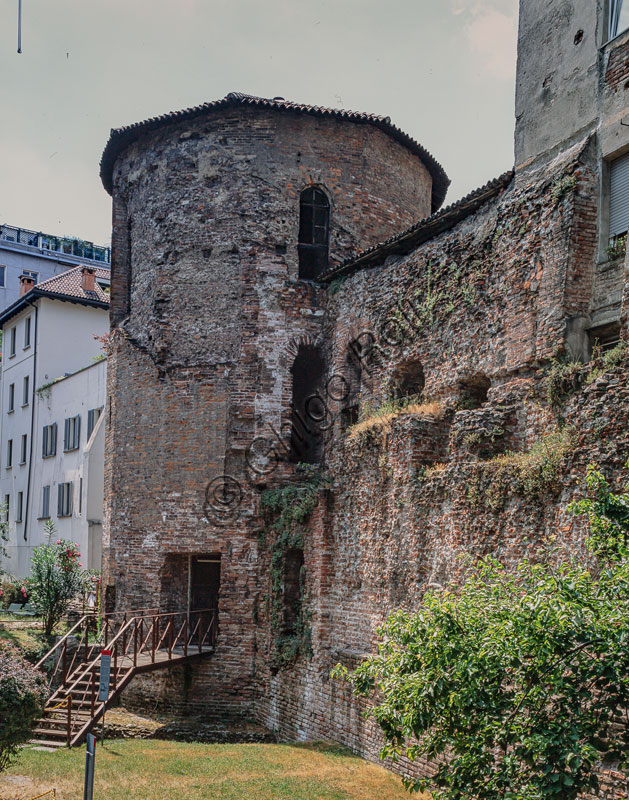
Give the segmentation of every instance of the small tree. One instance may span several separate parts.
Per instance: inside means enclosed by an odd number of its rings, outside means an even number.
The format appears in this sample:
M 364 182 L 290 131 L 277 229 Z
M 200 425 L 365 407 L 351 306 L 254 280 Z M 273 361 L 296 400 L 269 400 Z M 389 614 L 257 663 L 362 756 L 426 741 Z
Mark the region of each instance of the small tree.
M 59 539 L 53 544 L 44 544 L 35 548 L 32 559 L 31 575 L 28 581 L 29 598 L 42 615 L 46 635 L 50 635 L 56 625 L 67 611 L 70 602 L 81 590 L 84 584 L 83 573 L 78 546 L 70 541 Z
M 461 587 L 427 594 L 417 613 L 395 612 L 383 627 L 379 654 L 366 660 L 349 677 L 357 694 L 365 696 L 377 692 L 377 703 L 366 712 L 380 725 L 386 740 L 383 756 L 426 757 L 437 768 L 434 777 L 405 781 L 410 790 L 430 790 L 436 800 L 573 800 L 579 792 L 597 787 L 596 766 L 601 760 L 616 761 L 622 770 L 629 770 L 629 571 L 627 545 L 629 494 L 614 495 L 598 469 L 589 467 L 587 481 L 594 498 L 573 505 L 574 512 L 588 514 L 592 532 L 589 542 L 594 562 L 586 565 L 555 555 L 554 564 L 523 562 L 510 571 L 493 559 L 485 559 L 472 569 Z
M 23 658 L 15 647 L 0 639 L 0 772 L 6 769 L 12 760 L 16 758 L 20 747 L 28 738 L 36 720 L 41 715 L 45 699 L 44 676 L 31 664 Z

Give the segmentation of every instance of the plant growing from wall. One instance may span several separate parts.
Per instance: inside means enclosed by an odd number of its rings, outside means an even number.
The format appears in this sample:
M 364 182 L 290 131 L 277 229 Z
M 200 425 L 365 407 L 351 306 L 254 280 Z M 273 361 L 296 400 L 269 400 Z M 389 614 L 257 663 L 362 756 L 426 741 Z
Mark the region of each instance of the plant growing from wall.
M 519 494 L 533 502 L 543 504 L 558 487 L 560 472 L 565 459 L 572 452 L 574 433 L 571 427 L 557 428 L 536 442 L 525 452 L 509 452 L 498 455 L 478 466 L 468 485 L 467 496 L 468 501 L 473 508 L 485 507 L 498 512 L 504 505 L 509 493 Z
M 379 632 L 383 638 L 378 654 L 369 658 L 352 673 L 338 666 L 334 674 L 350 679 L 356 694 L 378 698 L 367 713 L 382 729 L 386 742 L 382 757 L 425 758 L 437 768 L 434 776 L 404 781 L 410 790 L 429 790 L 435 800 L 574 800 L 580 793 L 599 789 L 595 770 L 602 760 L 614 763 L 629 778 L 629 676 L 629 485 L 622 494 L 613 494 L 600 470 L 591 466 L 586 477 L 591 497 L 572 506 L 575 513 L 587 515 L 590 522 L 589 557 L 581 562 L 550 548 L 541 564 L 525 560 L 509 570 L 490 557 L 470 568 L 461 587 L 427 592 L 418 612 L 395 612 Z
M 51 635 L 54 628 L 67 611 L 70 601 L 84 588 L 84 576 L 78 546 L 73 542 L 59 538 L 55 543 L 44 544 L 35 548 L 31 562 L 31 574 L 27 582 L 29 596 L 33 605 L 37 608 L 43 619 L 45 635 Z
M 564 175 L 564 176 L 555 180 L 552 185 L 551 190 L 551 195 L 552 199 L 555 204 L 559 203 L 569 192 L 573 191 L 577 184 L 576 176 L 572 175 Z
M 45 699 L 44 679 L 42 674 L 22 656 L 17 648 L 7 642 L 0 640 L 0 721 L 0 772 L 4 771 L 18 755 L 21 747 L 28 739 L 37 720 L 41 715 Z
M 318 504 L 320 489 L 330 486 L 330 481 L 312 466 L 303 464 L 297 466 L 305 475 L 305 480 L 276 489 L 264 491 L 261 496 L 261 506 L 273 520 L 266 528 L 260 542 L 264 546 L 270 546 L 270 594 L 268 600 L 271 633 L 273 640 L 273 650 L 271 656 L 271 666 L 277 669 L 288 666 L 301 654 L 310 655 L 310 613 L 307 607 L 303 567 L 299 576 L 299 595 L 296 608 L 291 610 L 294 624 L 289 632 L 284 630 L 286 559 L 290 551 L 303 550 L 303 535 L 305 524 Z
M 564 360 L 553 358 L 546 368 L 542 383 L 546 401 L 553 410 L 557 411 L 569 395 L 579 387 L 584 367 L 580 362 Z
M 609 261 L 613 261 L 624 257 L 626 253 L 627 243 L 627 234 L 623 234 L 623 235 L 616 237 L 610 241 L 606 249 L 607 256 Z

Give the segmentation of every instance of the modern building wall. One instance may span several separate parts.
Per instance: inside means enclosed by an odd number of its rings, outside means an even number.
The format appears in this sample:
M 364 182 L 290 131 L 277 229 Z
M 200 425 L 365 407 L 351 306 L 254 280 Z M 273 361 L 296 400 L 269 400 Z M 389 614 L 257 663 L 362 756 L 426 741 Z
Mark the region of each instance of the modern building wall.
M 47 237 L 10 226 L 0 225 L 0 311 L 8 307 L 19 298 L 20 285 L 19 276 L 25 272 L 36 276 L 36 284 L 80 265 L 86 265 L 104 268 L 109 268 L 110 254 L 109 248 L 96 248 L 102 256 L 96 259 L 48 248 L 41 246 L 55 237 Z M 94 246 L 87 242 L 91 249 L 89 252 L 93 254 Z M 26 244 L 27 241 L 35 241 L 34 245 Z M 57 246 L 52 241 L 50 247 Z M 26 233 L 33 234 L 25 238 Z M 63 249 L 62 243 L 58 246 Z
M 33 304 L 14 316 L 4 325 L 3 335 L 5 343 L 2 361 L 2 402 L 0 432 L 0 502 L 9 496 L 9 530 L 8 559 L 4 568 L 21 576 L 29 575 L 32 549 L 43 541 L 42 486 L 51 485 L 50 510 L 59 534 L 78 542 L 86 558 L 90 547 L 85 501 L 87 492 L 85 460 L 90 458 L 91 449 L 86 452 L 87 410 L 105 406 L 106 363 L 103 359 L 102 344 L 93 337 L 105 335 L 108 329 L 108 315 L 106 310 L 48 298 L 38 298 Z M 79 449 L 70 453 L 63 453 L 65 418 L 81 414 L 81 436 Z M 73 482 L 73 512 L 70 518 L 57 518 L 57 485 L 63 481 Z M 50 422 L 57 422 L 57 448 L 55 457 L 42 459 L 42 428 Z M 93 507 L 99 481 L 98 466 L 93 466 L 94 487 L 91 491 Z M 31 346 L 24 348 L 25 325 L 31 319 Z M 12 383 L 15 388 L 15 411 L 9 411 L 9 393 Z M 16 329 L 16 354 L 11 358 L 10 345 L 12 328 Z M 98 544 L 92 544 L 90 566 L 97 566 Z M 19 493 L 22 493 L 22 521 L 16 519 Z M 13 446 L 12 467 L 7 464 L 8 443 L 11 439 Z M 29 379 L 27 403 L 23 403 L 24 377 Z M 22 464 L 21 443 L 24 435 L 27 443 L 26 458 Z M 97 451 L 103 443 L 92 442 Z M 94 510 L 96 525 L 101 524 Z M 85 483 L 81 493 L 81 477 Z

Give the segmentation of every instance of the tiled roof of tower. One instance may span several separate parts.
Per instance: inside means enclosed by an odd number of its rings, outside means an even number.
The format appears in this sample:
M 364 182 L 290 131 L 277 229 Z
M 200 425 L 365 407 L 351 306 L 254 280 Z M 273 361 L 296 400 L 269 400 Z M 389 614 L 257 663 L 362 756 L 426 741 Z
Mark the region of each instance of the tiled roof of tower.
M 406 255 L 421 244 L 450 229 L 480 208 L 484 204 L 504 190 L 511 183 L 514 173 L 511 169 L 447 207 L 418 222 L 406 230 L 374 246 L 328 270 L 320 276 L 319 280 L 326 282 L 338 277 L 351 273 L 363 268 L 376 266 L 382 264 L 388 255 Z
M 368 124 L 380 129 L 417 155 L 425 165 L 431 175 L 433 183 L 432 194 L 432 208 L 433 212 L 440 208 L 445 198 L 450 181 L 443 168 L 425 148 L 392 123 L 390 118 L 366 113 L 301 104 L 278 98 L 268 99 L 236 92 L 231 92 L 220 100 L 206 103 L 179 111 L 172 112 L 116 129 L 112 129 L 101 159 L 100 174 L 105 189 L 111 194 L 112 190 L 112 170 L 117 157 L 127 146 L 144 134 L 166 125 L 193 118 L 237 106 L 250 106 L 323 117 L 331 117 L 359 124 Z
M 100 268 L 94 268 L 96 282 L 94 291 L 82 289 L 82 267 L 79 266 L 48 279 L 36 285 L 33 289 L 47 294 L 64 295 L 69 297 L 109 304 L 109 296 L 98 283 L 99 280 L 110 280 L 111 273 L 108 269 Z

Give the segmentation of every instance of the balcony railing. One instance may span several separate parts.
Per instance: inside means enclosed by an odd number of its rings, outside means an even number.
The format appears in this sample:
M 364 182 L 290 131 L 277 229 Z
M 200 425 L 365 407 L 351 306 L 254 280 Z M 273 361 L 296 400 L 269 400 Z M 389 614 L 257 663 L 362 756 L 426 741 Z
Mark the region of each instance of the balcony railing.
M 103 263 L 109 265 L 111 261 L 111 250 L 107 247 L 95 245 L 91 242 L 75 238 L 58 237 L 3 224 L 0 228 L 0 240 L 35 247 L 43 251 L 51 251 L 70 255 Z

